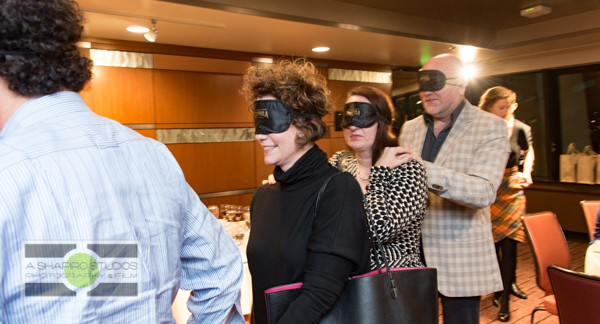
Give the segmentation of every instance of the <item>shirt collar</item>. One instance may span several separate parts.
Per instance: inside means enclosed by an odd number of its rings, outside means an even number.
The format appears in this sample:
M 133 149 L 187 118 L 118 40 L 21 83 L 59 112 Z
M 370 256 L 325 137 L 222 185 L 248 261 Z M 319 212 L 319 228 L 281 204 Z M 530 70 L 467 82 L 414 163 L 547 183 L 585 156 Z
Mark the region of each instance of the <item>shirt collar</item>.
M 459 104 L 457 108 L 451 113 L 451 120 L 450 125 L 453 125 L 462 111 L 466 104 L 466 100 L 464 98 Z M 428 125 L 432 123 L 433 121 L 433 117 L 429 114 L 424 111 L 423 116 L 425 120 Z
M 4 137 L 18 130 L 47 120 L 56 116 L 67 114 L 88 109 L 80 95 L 76 92 L 64 91 L 48 95 L 43 96 L 29 100 L 17 109 L 9 118 L 0 132 L 0 138 Z

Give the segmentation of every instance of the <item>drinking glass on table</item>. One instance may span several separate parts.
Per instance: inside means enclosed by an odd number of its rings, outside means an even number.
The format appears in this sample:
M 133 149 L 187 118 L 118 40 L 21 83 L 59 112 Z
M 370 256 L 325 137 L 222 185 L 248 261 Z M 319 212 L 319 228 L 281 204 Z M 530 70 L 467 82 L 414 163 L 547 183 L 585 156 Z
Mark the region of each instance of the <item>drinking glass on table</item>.
M 220 214 L 222 219 L 227 219 L 227 212 L 229 211 L 230 207 L 230 205 L 228 204 L 221 204 L 220 207 Z
M 243 221 L 243 211 L 244 213 L 243 206 L 241 205 L 236 205 L 234 211 L 235 209 L 235 218 L 234 220 L 238 222 L 241 221 Z
M 229 205 L 229 209 L 226 212 L 226 217 L 229 222 L 231 222 L 235 221 L 236 217 L 236 214 L 237 210 L 236 205 Z
M 210 205 L 206 207 L 217 219 L 221 218 L 220 214 L 219 213 L 219 207 L 216 205 Z

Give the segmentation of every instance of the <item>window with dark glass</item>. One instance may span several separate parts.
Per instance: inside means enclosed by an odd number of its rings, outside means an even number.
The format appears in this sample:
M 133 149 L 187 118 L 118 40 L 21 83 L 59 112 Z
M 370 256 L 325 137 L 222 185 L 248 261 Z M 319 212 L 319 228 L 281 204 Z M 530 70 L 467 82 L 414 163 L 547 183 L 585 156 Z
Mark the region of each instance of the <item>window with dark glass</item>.
M 470 81 L 465 97 L 473 104 L 477 105 L 480 97 L 487 88 L 502 85 L 516 92 L 519 105 L 514 117 L 532 127 L 535 162 L 532 175 L 536 181 L 544 181 L 559 182 L 561 170 L 560 156 L 566 154 L 569 147 L 575 147 L 580 155 L 589 155 L 586 162 L 579 163 L 579 172 L 585 169 L 591 173 L 593 167 L 594 184 L 600 184 L 600 157 L 595 153 L 600 153 L 600 65 L 586 66 L 479 78 Z M 396 135 L 404 122 L 420 115 L 423 111 L 417 92 L 393 97 L 396 113 L 396 119 L 393 124 L 393 129 Z M 583 182 L 575 180 L 576 183 L 592 184 L 588 181 Z

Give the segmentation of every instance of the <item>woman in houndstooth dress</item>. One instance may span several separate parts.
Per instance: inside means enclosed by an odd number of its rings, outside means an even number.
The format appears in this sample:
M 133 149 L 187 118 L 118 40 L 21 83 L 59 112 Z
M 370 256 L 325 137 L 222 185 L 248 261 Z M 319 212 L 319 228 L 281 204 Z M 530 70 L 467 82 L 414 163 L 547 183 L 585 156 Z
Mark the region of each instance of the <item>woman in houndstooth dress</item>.
M 425 170 L 419 157 L 406 148 L 398 147 L 397 140 L 389 134 L 389 129 L 392 112 L 389 98 L 381 91 L 375 88 L 365 86 L 352 89 L 345 108 L 344 137 L 349 150 L 336 152 L 330 159 L 330 163 L 343 171 L 351 173 L 357 180 L 363 189 L 365 211 L 375 219 L 371 227 L 382 241 L 383 249 L 391 267 L 423 267 L 424 263 L 421 256 L 421 227 L 427 204 L 427 191 Z M 377 120 L 370 126 L 360 121 L 354 123 L 350 115 L 357 116 L 351 112 L 353 103 L 366 103 L 375 108 L 377 113 L 370 107 L 360 113 L 373 113 Z M 371 268 L 376 270 L 378 262 L 383 265 L 383 260 L 375 254 L 371 252 Z

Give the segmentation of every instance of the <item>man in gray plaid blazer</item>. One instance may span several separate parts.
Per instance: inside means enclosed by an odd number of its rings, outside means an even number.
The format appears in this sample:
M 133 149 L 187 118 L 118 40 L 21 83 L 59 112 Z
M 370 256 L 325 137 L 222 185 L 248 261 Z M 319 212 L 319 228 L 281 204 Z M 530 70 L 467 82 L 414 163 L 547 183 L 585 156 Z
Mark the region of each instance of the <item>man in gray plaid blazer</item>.
M 407 122 L 403 125 L 400 138 L 400 145 L 421 153 L 426 168 L 430 202 L 423 224 L 422 235 L 424 256 L 427 266 L 438 268 L 438 287 L 442 302 L 444 324 L 479 324 L 480 296 L 503 289 L 492 236 L 489 206 L 494 202 L 497 189 L 501 181 L 509 153 L 509 145 L 505 121 L 470 104 L 465 98 L 466 80 L 461 77 L 463 65 L 457 56 L 442 54 L 429 60 L 419 72 L 420 97 L 425 110 L 423 115 Z

